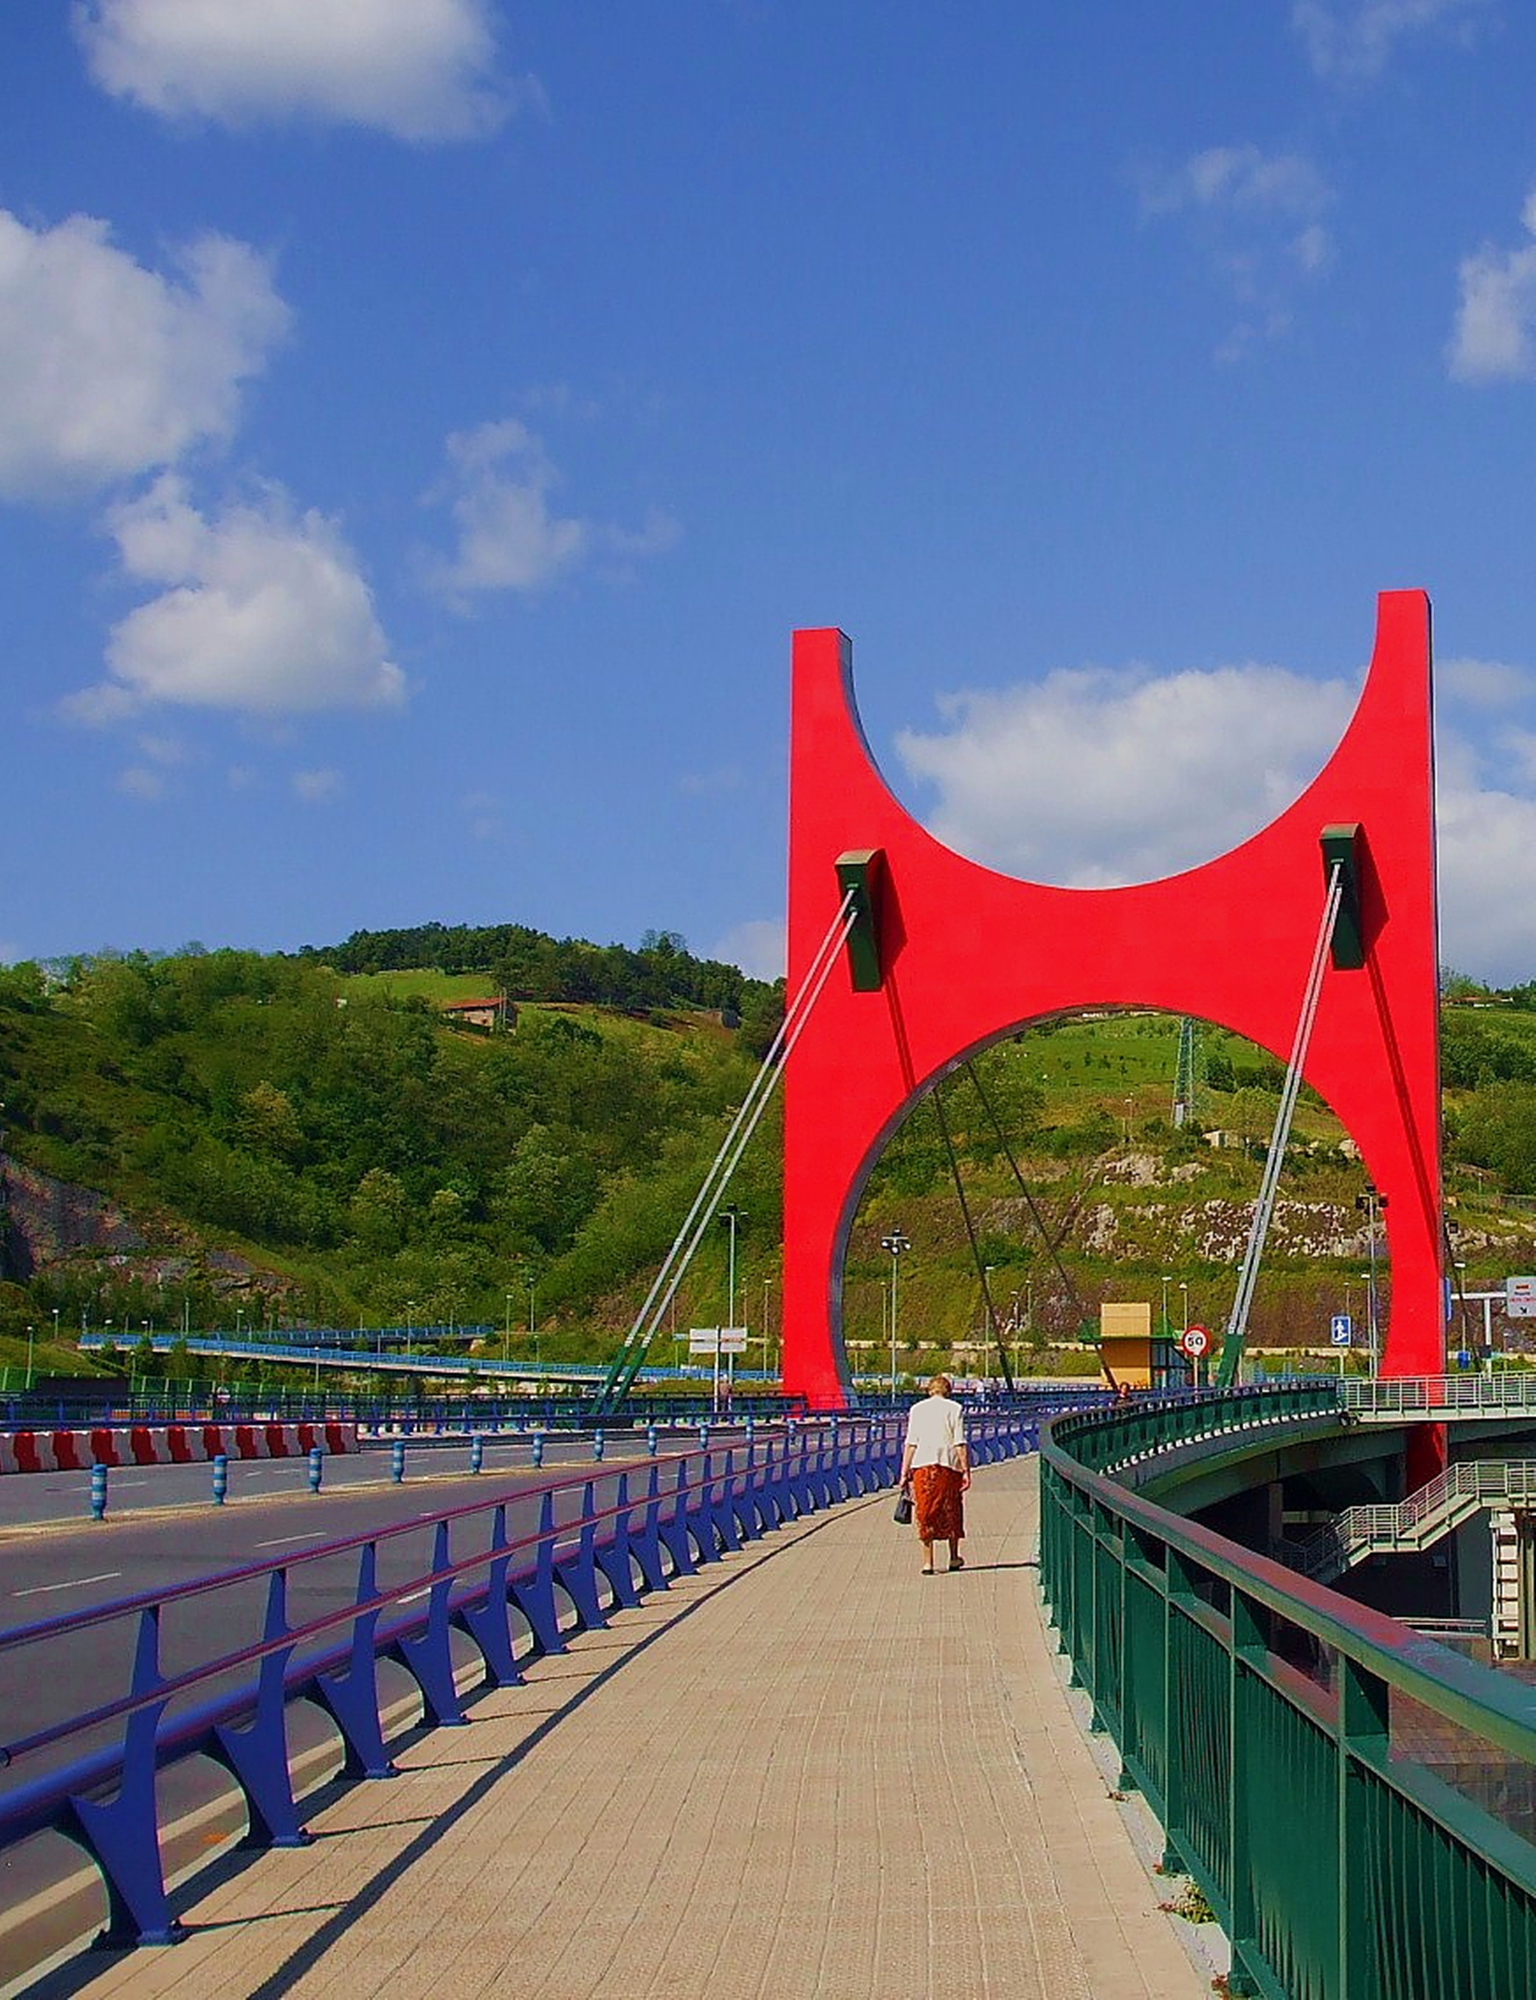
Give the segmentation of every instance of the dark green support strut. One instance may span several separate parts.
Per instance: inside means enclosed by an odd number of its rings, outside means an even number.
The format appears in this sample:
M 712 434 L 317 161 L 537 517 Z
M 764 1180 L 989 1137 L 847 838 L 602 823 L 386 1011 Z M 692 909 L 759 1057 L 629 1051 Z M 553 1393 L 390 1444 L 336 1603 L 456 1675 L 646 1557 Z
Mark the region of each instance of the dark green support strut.
M 1364 838 L 1362 825 L 1357 822 L 1324 826 L 1320 838 L 1324 878 L 1327 882 L 1336 866 L 1340 871 L 1341 897 L 1331 942 L 1332 965 L 1338 970 L 1363 970 L 1366 957 L 1361 891 Z
M 885 874 L 885 857 L 882 849 L 848 851 L 838 857 L 835 867 L 842 895 L 853 894 L 852 923 L 845 946 L 853 990 L 859 993 L 880 991 L 885 980 L 881 952 L 881 905 Z

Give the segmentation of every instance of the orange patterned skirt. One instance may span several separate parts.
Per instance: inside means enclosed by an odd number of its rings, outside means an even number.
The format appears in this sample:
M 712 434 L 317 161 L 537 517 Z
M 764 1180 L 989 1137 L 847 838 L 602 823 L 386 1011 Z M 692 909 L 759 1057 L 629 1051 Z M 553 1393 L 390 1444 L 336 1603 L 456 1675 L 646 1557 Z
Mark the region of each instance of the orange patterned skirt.
M 912 1474 L 915 1525 L 919 1539 L 924 1543 L 964 1539 L 962 1474 L 952 1468 L 935 1465 L 915 1468 Z

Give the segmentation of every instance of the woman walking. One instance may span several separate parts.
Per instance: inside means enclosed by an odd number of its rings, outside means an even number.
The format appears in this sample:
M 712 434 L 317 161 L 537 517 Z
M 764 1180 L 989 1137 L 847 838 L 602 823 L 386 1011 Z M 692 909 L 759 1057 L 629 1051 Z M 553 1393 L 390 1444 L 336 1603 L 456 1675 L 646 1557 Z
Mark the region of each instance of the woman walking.
M 948 1542 L 950 1571 L 964 1567 L 958 1544 L 964 1538 L 963 1493 L 970 1483 L 970 1467 L 962 1407 L 951 1398 L 952 1382 L 941 1373 L 930 1380 L 928 1396 L 910 1409 L 901 1470 L 901 1485 L 912 1489 L 916 1530 L 924 1551 L 922 1575 L 934 1575 L 934 1543 Z

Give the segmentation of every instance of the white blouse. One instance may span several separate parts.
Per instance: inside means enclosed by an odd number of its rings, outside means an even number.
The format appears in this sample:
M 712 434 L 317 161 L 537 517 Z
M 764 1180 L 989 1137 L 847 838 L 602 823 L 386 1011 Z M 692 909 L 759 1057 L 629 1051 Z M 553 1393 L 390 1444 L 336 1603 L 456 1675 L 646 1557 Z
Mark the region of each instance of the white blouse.
M 912 1468 L 940 1465 L 961 1470 L 961 1454 L 966 1444 L 963 1409 L 957 1402 L 941 1396 L 931 1395 L 910 1408 L 905 1443 L 914 1447 Z

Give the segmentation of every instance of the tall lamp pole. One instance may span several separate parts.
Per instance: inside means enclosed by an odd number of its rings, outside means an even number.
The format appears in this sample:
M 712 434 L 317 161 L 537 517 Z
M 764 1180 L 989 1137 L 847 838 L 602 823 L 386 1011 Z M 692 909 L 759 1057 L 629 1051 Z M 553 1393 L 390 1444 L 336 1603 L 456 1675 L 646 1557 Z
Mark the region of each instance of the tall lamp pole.
M 737 1238 L 739 1225 L 745 1218 L 745 1213 L 737 1204 L 732 1203 L 718 1211 L 719 1219 L 727 1225 L 729 1232 L 728 1263 L 728 1301 L 727 1324 L 731 1330 L 736 1327 L 736 1292 Z M 730 1387 L 734 1373 L 734 1354 L 727 1357 L 727 1395 L 729 1401 Z M 716 1350 L 716 1401 L 718 1405 L 719 1342 L 717 1337 Z
M 1388 1204 L 1388 1198 L 1378 1190 L 1373 1183 L 1367 1182 L 1364 1199 L 1368 1217 L 1369 1243 L 1369 1305 L 1370 1337 L 1373 1374 L 1379 1374 L 1381 1362 L 1377 1269 L 1377 1234 L 1380 1218 Z
M 898 1288 L 899 1259 L 911 1246 L 910 1240 L 898 1225 L 882 1239 L 882 1246 L 891 1257 L 890 1300 L 890 1368 L 889 1389 L 891 1401 L 895 1402 L 897 1390 Z

